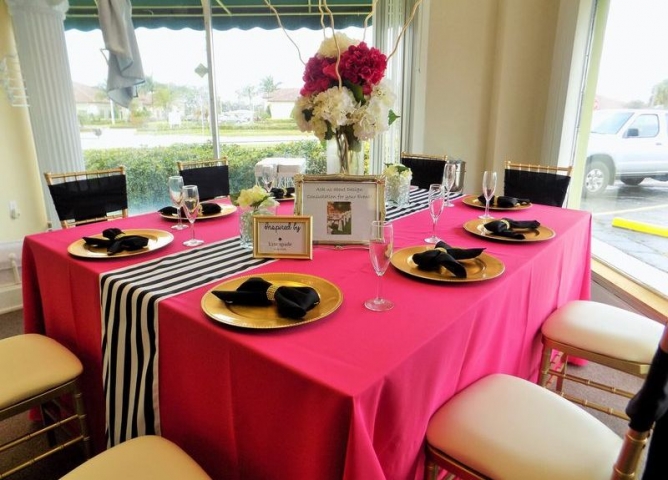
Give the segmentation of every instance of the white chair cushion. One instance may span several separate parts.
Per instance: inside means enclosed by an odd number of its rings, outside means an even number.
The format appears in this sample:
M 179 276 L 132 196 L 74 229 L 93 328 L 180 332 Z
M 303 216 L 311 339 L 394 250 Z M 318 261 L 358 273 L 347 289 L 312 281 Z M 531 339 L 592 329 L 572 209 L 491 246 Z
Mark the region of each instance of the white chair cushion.
M 549 316 L 542 326 L 543 335 L 553 340 L 593 352 L 629 361 L 650 364 L 657 349 L 663 330 L 663 325 L 644 316 L 616 307 L 598 302 L 577 300 L 570 302 L 559 308 Z
M 439 409 L 430 420 L 426 435 L 429 444 L 485 475 L 498 480 L 560 480 L 567 479 L 590 480 L 609 480 L 613 466 L 622 444 L 622 439 L 597 419 L 582 409 L 552 392 L 526 380 L 503 374 L 493 374 L 478 381 L 455 396 Z
M 146 480 L 150 479 L 161 480 L 211 480 L 198 464 L 174 443 L 159 436 L 143 436 L 129 440 L 106 451 L 89 460 L 64 476 L 61 480 Z
M 83 368 L 78 358 L 66 348 L 53 339 L 37 334 L 24 334 L 6 338 L 0 341 L 0 409 L 7 407 L 68 382 L 81 375 Z

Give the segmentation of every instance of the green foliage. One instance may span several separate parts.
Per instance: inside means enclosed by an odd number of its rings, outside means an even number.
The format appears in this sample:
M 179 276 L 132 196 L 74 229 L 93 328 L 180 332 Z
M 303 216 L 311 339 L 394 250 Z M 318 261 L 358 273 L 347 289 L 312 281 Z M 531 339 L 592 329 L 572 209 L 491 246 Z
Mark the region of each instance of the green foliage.
M 178 144 L 166 147 L 138 148 L 124 148 L 84 151 L 86 169 L 103 169 L 124 165 L 126 169 L 130 212 L 133 214 L 155 210 L 170 204 L 166 185 L 168 176 L 177 174 L 176 161 L 207 160 L 213 158 L 213 148 L 211 142 L 199 144 Z M 316 139 L 267 146 L 253 147 L 228 144 L 221 146 L 221 156 L 227 156 L 230 167 L 230 192 L 237 193 L 242 189 L 252 187 L 255 183 L 254 167 L 257 162 L 268 157 L 303 157 L 307 159 L 307 174 L 324 174 L 326 170 L 325 148 Z

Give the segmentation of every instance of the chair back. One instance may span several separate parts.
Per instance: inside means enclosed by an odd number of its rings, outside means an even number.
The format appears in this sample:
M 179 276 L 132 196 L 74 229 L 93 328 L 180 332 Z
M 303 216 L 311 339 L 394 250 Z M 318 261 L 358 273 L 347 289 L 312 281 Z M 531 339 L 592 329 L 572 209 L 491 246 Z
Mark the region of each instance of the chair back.
M 219 197 L 224 197 L 229 195 L 229 167 L 227 157 L 223 157 L 217 160 L 205 161 L 177 162 L 177 168 L 184 181 L 184 185 L 197 185 L 200 198 L 200 200 L 210 200 Z
M 506 160 L 504 174 L 504 195 L 520 198 L 527 198 L 533 203 L 562 207 L 564 202 L 570 182 L 572 167 L 559 167 L 514 163 Z
M 62 227 L 67 228 L 77 225 L 109 220 L 128 216 L 128 203 L 125 167 L 121 166 L 117 168 L 79 172 L 57 173 L 48 172 L 44 174 L 57 213 Z
M 439 184 L 443 183 L 443 179 L 444 169 L 447 158 L 446 156 L 439 156 L 420 154 L 414 154 L 402 152 L 400 156 L 400 163 L 410 168 L 412 172 L 412 177 L 411 184 L 428 190 L 430 184 Z
M 631 475 L 635 473 L 643 449 L 652 430 L 650 446 L 647 456 L 643 480 L 662 479 L 668 478 L 668 464 L 665 460 L 665 456 L 668 449 L 668 326 L 666 326 L 660 343 L 642 387 L 630 401 L 626 409 L 626 413 L 630 418 L 629 426 L 622 449 L 614 468 L 613 480 L 635 478 Z

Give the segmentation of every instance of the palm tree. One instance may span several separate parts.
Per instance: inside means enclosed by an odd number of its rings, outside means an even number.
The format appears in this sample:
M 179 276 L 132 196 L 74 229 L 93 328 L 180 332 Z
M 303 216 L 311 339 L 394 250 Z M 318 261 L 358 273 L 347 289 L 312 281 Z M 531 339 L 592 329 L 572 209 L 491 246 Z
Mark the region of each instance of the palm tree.
M 265 98 L 271 93 L 278 89 L 282 82 L 275 82 L 272 76 L 269 75 L 261 79 L 259 86 L 259 90 Z
M 650 103 L 653 106 L 661 106 L 668 107 L 668 79 L 664 79 L 663 81 L 653 87 L 652 91 L 652 95 Z

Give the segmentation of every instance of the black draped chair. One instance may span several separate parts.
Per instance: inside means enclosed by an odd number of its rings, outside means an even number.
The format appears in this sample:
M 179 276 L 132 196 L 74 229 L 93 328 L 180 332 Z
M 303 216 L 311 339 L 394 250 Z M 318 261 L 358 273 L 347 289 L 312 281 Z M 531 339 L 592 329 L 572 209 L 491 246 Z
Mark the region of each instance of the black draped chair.
M 220 197 L 225 197 L 229 195 L 229 167 L 227 157 L 223 157 L 217 160 L 203 161 L 177 162 L 177 168 L 184 181 L 184 185 L 197 185 L 200 198 L 200 200 L 209 200 Z
M 556 167 L 516 163 L 506 160 L 504 174 L 504 195 L 519 198 L 527 198 L 533 203 L 562 207 L 570 184 L 572 167 Z
M 125 167 L 121 166 L 116 168 L 78 172 L 54 173 L 48 172 L 44 174 L 52 199 L 62 227 L 67 228 L 82 224 L 104 221 L 128 216 L 128 200 Z
M 572 402 L 530 381 L 504 374 L 491 374 L 471 384 L 440 407 L 431 418 L 427 427 L 426 465 L 425 478 L 435 478 L 440 467 L 462 479 L 499 479 L 504 478 L 554 480 L 568 478 L 583 480 L 619 480 L 636 478 L 639 462 L 655 421 L 657 426 L 648 457 L 647 466 L 652 468 L 652 477 L 644 476 L 643 480 L 668 479 L 665 457 L 665 434 L 658 431 L 668 409 L 668 327 L 664 327 L 662 336 L 648 374 L 640 391 L 628 404 L 627 413 L 632 420 L 623 439 L 591 414 Z M 657 458 L 650 458 L 655 451 Z
M 431 184 L 442 184 L 443 180 L 444 168 L 447 160 L 447 156 L 438 156 L 419 154 L 414 154 L 402 152 L 400 156 L 400 163 L 410 168 L 412 172 L 412 177 L 411 184 L 427 190 Z

